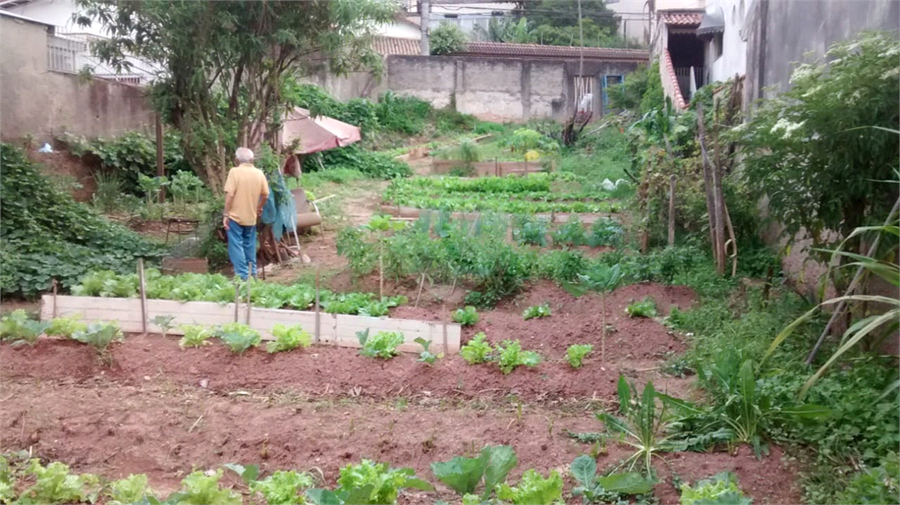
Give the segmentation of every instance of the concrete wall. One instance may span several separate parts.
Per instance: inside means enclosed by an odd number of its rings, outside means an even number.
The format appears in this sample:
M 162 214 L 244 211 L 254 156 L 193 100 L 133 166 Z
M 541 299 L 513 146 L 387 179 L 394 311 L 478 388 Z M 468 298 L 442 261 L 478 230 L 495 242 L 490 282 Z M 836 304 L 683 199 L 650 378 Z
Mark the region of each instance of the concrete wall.
M 804 54 L 811 52 L 817 57 L 821 57 L 832 44 L 853 37 L 863 30 L 874 29 L 893 31 L 900 30 L 900 0 L 753 0 L 746 17 L 745 29 L 748 40 L 747 57 L 747 81 L 745 85 L 746 98 L 753 100 L 787 90 L 794 63 L 804 60 Z M 774 87 L 771 92 L 763 92 L 765 87 Z
M 560 120 L 571 116 L 575 109 L 573 76 L 578 74 L 579 61 L 536 59 L 505 59 L 473 57 L 431 57 L 394 55 L 387 58 L 386 88 L 398 94 L 415 96 L 428 101 L 438 108 L 448 106 L 454 100 L 458 111 L 474 115 L 484 120 L 503 121 L 526 121 L 532 118 L 549 118 Z M 594 99 L 595 116 L 601 112 L 600 81 L 604 75 L 625 75 L 635 70 L 639 63 L 584 61 L 584 75 L 596 76 Z
M 30 135 L 38 142 L 50 142 L 54 137 L 66 132 L 88 137 L 115 135 L 130 130 L 152 131 L 153 114 L 144 98 L 142 89 L 99 79 L 82 80 L 76 75 L 48 71 L 47 41 L 48 26 L 0 15 L 0 48 L 0 81 L 2 85 L 0 89 L 0 139 L 11 141 Z

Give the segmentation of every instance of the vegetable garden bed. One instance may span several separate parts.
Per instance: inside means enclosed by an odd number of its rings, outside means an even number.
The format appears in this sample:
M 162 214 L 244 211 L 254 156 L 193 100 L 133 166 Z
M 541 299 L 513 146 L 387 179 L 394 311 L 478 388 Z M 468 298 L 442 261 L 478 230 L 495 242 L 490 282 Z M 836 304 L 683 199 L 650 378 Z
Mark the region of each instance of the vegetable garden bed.
M 116 298 L 43 295 L 40 319 L 48 321 L 56 317 L 80 315 L 85 322 L 106 321 L 117 321 L 122 331 L 133 333 L 150 332 L 162 333 L 162 329 L 150 321 L 157 316 L 173 316 L 173 328 L 166 333 L 183 335 L 180 325 L 200 325 L 213 326 L 236 322 L 241 322 L 260 332 L 264 340 L 273 340 L 272 329 L 277 324 L 289 326 L 299 325 L 320 344 L 357 348 L 361 347 L 355 333 L 369 329 L 371 334 L 383 331 L 403 333 L 404 341 L 397 349 L 404 352 L 419 352 L 422 346 L 414 341 L 419 338 L 432 342 L 432 351 L 453 354 L 459 351 L 461 329 L 459 324 L 324 313 L 320 312 L 259 308 L 246 304 L 203 302 L 199 301 L 183 302 L 147 298 L 145 307 L 142 311 L 142 300 L 137 298 Z
M 613 213 L 589 213 L 559 212 L 557 213 L 539 213 L 531 215 L 535 218 L 547 220 L 550 224 L 566 223 L 573 215 L 578 217 L 582 223 L 588 225 L 602 219 L 613 219 Z M 395 217 L 417 219 L 428 213 L 440 212 L 434 209 L 427 209 L 402 206 L 383 205 L 379 208 L 381 212 Z M 454 220 L 462 219 L 471 221 L 480 217 L 484 213 L 480 212 L 465 212 L 457 211 L 448 213 L 449 217 Z M 505 214 L 504 217 L 511 222 L 513 218 L 513 214 Z

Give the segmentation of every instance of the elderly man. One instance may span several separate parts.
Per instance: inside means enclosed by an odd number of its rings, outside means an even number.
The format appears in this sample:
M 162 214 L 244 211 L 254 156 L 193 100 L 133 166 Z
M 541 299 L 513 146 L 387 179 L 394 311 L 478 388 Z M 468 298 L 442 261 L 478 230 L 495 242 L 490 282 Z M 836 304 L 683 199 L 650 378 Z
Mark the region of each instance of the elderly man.
M 229 170 L 224 189 L 226 195 L 223 220 L 223 225 L 227 232 L 229 257 L 233 265 L 235 275 L 246 281 L 249 274 L 256 278 L 256 224 L 270 192 L 265 174 L 253 165 L 254 153 L 249 149 L 242 147 L 236 150 L 235 156 L 239 165 Z

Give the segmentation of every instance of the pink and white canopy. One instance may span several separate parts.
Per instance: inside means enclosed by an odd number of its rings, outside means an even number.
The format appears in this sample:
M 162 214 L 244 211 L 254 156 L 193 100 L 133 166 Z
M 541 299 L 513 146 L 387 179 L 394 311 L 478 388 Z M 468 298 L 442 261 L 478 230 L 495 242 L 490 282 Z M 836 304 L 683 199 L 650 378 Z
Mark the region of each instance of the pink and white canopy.
M 298 141 L 293 151 L 296 154 L 307 154 L 346 146 L 361 140 L 360 128 L 325 116 L 313 118 L 307 109 L 297 108 L 284 119 L 281 134 L 281 145 L 286 147 Z

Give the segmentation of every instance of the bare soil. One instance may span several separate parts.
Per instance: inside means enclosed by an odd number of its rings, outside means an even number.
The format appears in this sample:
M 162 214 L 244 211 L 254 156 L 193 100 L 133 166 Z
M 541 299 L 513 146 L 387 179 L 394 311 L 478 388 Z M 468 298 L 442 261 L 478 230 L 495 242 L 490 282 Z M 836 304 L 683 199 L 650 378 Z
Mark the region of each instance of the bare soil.
M 592 412 L 615 405 L 615 384 L 621 372 L 639 384 L 651 379 L 656 387 L 682 398 L 695 396 L 691 380 L 665 376 L 659 368 L 665 358 L 686 348 L 680 338 L 652 319 L 628 319 L 623 310 L 630 300 L 653 295 L 664 314 L 673 305 L 689 307 L 694 295 L 684 288 L 644 284 L 621 288 L 608 298 L 608 322 L 616 329 L 608 339 L 606 360 L 599 354 L 601 317 L 597 298 L 575 298 L 549 283 L 537 283 L 515 300 L 484 314 L 474 327 L 464 329 L 464 340 L 483 330 L 491 341 L 520 338 L 524 348 L 538 350 L 545 360 L 538 366 L 503 375 L 495 365 L 468 366 L 459 356 L 448 356 L 430 367 L 408 354 L 383 362 L 359 356 L 353 349 L 314 346 L 302 351 L 270 355 L 259 349 L 235 356 L 220 344 L 182 351 L 172 337 L 132 335 L 111 348 L 112 367 L 103 365 L 92 349 L 71 341 L 43 339 L 32 348 L 0 345 L 0 450 L 31 449 L 35 455 L 65 462 L 78 471 L 122 477 L 132 473 L 147 473 L 154 488 L 164 493 L 178 488 L 179 480 L 194 468 L 208 468 L 231 462 L 260 464 L 264 470 L 318 468 L 332 485 L 340 468 L 363 457 L 414 468 L 418 475 L 436 483 L 428 464 L 463 454 L 471 454 L 487 444 L 511 444 L 520 460 L 511 477 L 514 482 L 526 468 L 565 470 L 574 458 L 593 449 L 570 438 L 565 433 L 601 430 Z M 690 482 L 726 470 L 734 471 L 755 503 L 798 503 L 794 470 L 781 464 L 782 452 L 776 446 L 771 456 L 759 461 L 744 447 L 734 453 L 683 453 L 666 455 L 654 463 L 660 480 L 654 492 L 662 503 L 677 503 L 679 495 L 670 476 Z M 449 321 L 449 306 L 397 308 L 392 316 Z M 564 362 L 565 348 L 572 343 L 594 343 L 595 351 L 577 371 Z M 400 503 L 432 503 L 437 499 L 459 501 L 441 485 L 436 493 L 405 493 Z M 597 456 L 600 467 L 612 467 L 630 454 L 624 446 L 611 444 Z M 528 305 L 548 302 L 554 314 L 547 319 L 523 321 L 520 312 Z

